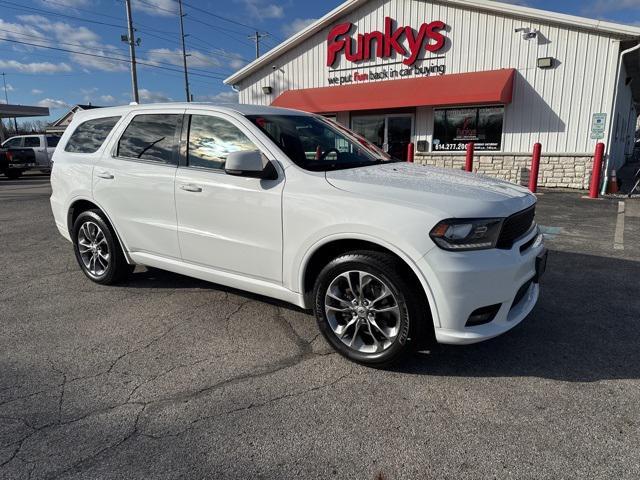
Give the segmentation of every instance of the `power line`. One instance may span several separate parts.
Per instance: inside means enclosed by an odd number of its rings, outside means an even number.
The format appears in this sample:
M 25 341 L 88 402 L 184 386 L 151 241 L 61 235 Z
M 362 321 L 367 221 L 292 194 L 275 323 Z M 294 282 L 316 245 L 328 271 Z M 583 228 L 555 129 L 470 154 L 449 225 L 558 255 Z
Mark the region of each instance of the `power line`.
M 34 38 L 39 42 L 45 42 L 51 45 L 63 45 L 82 48 L 86 48 L 87 45 L 83 45 L 74 43 L 64 42 L 57 42 L 52 39 L 48 38 L 44 38 L 37 35 L 25 34 L 20 32 L 16 32 L 11 30 L 0 29 L 0 32 L 4 32 L 11 33 L 25 37 Z M 171 66 L 177 66 L 176 64 L 168 62 L 164 62 L 152 60 L 148 60 L 151 62 Z M 190 68 L 195 71 L 200 71 L 206 73 L 215 73 L 208 70 L 194 67 Z M 176 52 L 167 52 L 162 54 L 179 55 L 183 54 Z M 140 49 L 136 51 L 141 51 L 147 53 L 152 53 L 151 50 Z M 47 46 L 39 43 L 35 46 L 43 48 Z
M 130 63 L 130 60 L 125 58 L 102 55 L 89 53 L 49 46 L 39 45 L 37 44 L 10 39 L 0 38 L 0 41 L 3 41 L 31 46 L 70 53 L 115 61 Z M 163 65 L 174 65 L 164 62 L 158 62 L 150 63 L 137 61 L 138 64 L 154 68 L 162 69 L 170 71 L 181 72 L 181 70 L 162 66 Z M 193 75 L 197 75 L 203 77 L 217 79 L 221 80 L 227 78 L 223 76 L 218 76 L 212 73 L 192 73 Z

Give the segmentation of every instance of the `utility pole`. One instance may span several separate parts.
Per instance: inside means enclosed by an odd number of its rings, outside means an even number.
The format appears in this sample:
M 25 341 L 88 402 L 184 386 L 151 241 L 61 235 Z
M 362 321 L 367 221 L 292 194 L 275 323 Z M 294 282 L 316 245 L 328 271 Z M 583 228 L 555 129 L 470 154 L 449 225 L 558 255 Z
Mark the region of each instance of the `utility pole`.
M 125 0 L 126 11 L 127 15 L 128 29 L 127 43 L 129 44 L 131 68 L 132 90 L 132 97 L 134 102 L 138 103 L 139 101 L 138 87 L 136 63 L 135 50 L 136 40 L 134 36 L 134 31 L 132 19 L 130 0 Z
M 179 8 L 180 28 L 181 36 L 181 40 L 183 59 L 183 63 L 185 86 L 186 99 L 188 103 L 191 101 L 191 97 L 190 93 L 188 76 L 187 61 L 187 57 L 185 43 L 185 38 L 183 20 L 185 14 L 183 14 L 182 0 L 178 0 Z
M 6 75 L 3 71 L 2 74 L 4 87 L 4 91 L 6 104 L 8 104 L 9 103 L 8 98 L 7 88 L 5 75 Z M 16 117 L 13 118 L 14 122 L 14 126 L 16 135 L 18 134 L 18 130 L 17 121 Z
M 250 39 L 255 41 L 256 49 L 256 58 L 257 60 L 260 56 L 260 41 L 261 39 L 269 36 L 270 35 L 266 33 L 262 34 L 257 31 L 256 30 L 255 35 L 254 35 L 247 37 Z

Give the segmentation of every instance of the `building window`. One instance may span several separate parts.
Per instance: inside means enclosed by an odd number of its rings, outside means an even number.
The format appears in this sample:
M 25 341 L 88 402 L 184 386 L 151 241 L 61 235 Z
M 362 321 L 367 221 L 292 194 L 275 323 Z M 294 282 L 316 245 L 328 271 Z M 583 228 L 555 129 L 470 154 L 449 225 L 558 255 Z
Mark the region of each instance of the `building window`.
M 473 142 L 477 151 L 500 151 L 501 147 L 504 113 L 504 106 L 497 107 L 439 109 L 435 110 L 434 132 L 433 139 L 433 151 L 460 151 L 465 149 L 467 144 Z

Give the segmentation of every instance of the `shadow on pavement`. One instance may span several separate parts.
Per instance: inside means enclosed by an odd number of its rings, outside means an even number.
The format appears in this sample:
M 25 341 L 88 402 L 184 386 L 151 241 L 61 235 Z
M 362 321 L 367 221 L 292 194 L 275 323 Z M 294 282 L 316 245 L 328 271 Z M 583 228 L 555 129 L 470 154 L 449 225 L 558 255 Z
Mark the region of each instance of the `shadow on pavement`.
M 541 296 L 538 304 L 530 316 L 511 332 L 492 340 L 472 346 L 436 346 L 429 352 L 420 352 L 397 367 L 396 371 L 419 375 L 473 377 L 513 377 L 530 376 L 572 382 L 589 382 L 613 379 L 639 379 L 640 373 L 640 262 L 562 252 L 552 251 L 547 274 L 543 280 Z

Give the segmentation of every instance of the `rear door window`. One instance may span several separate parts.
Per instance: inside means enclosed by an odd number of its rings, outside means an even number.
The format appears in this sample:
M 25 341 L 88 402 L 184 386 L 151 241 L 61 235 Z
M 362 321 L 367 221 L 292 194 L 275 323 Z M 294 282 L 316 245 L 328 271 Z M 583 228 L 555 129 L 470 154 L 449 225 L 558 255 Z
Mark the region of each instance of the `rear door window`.
M 65 151 L 75 153 L 94 153 L 100 148 L 115 125 L 119 121 L 120 117 L 105 117 L 86 121 L 79 125 L 68 140 L 65 146 Z
M 24 147 L 27 148 L 37 148 L 41 147 L 41 141 L 39 137 L 25 137 L 24 142 Z
M 3 148 L 17 148 L 21 147 L 22 143 L 22 138 L 18 137 L 14 138 L 7 141 L 3 144 Z
M 179 134 L 178 127 L 183 115 L 171 114 L 167 115 L 161 114 L 144 114 L 135 116 L 119 140 L 117 157 L 136 159 L 160 163 L 177 165 L 178 144 Z

